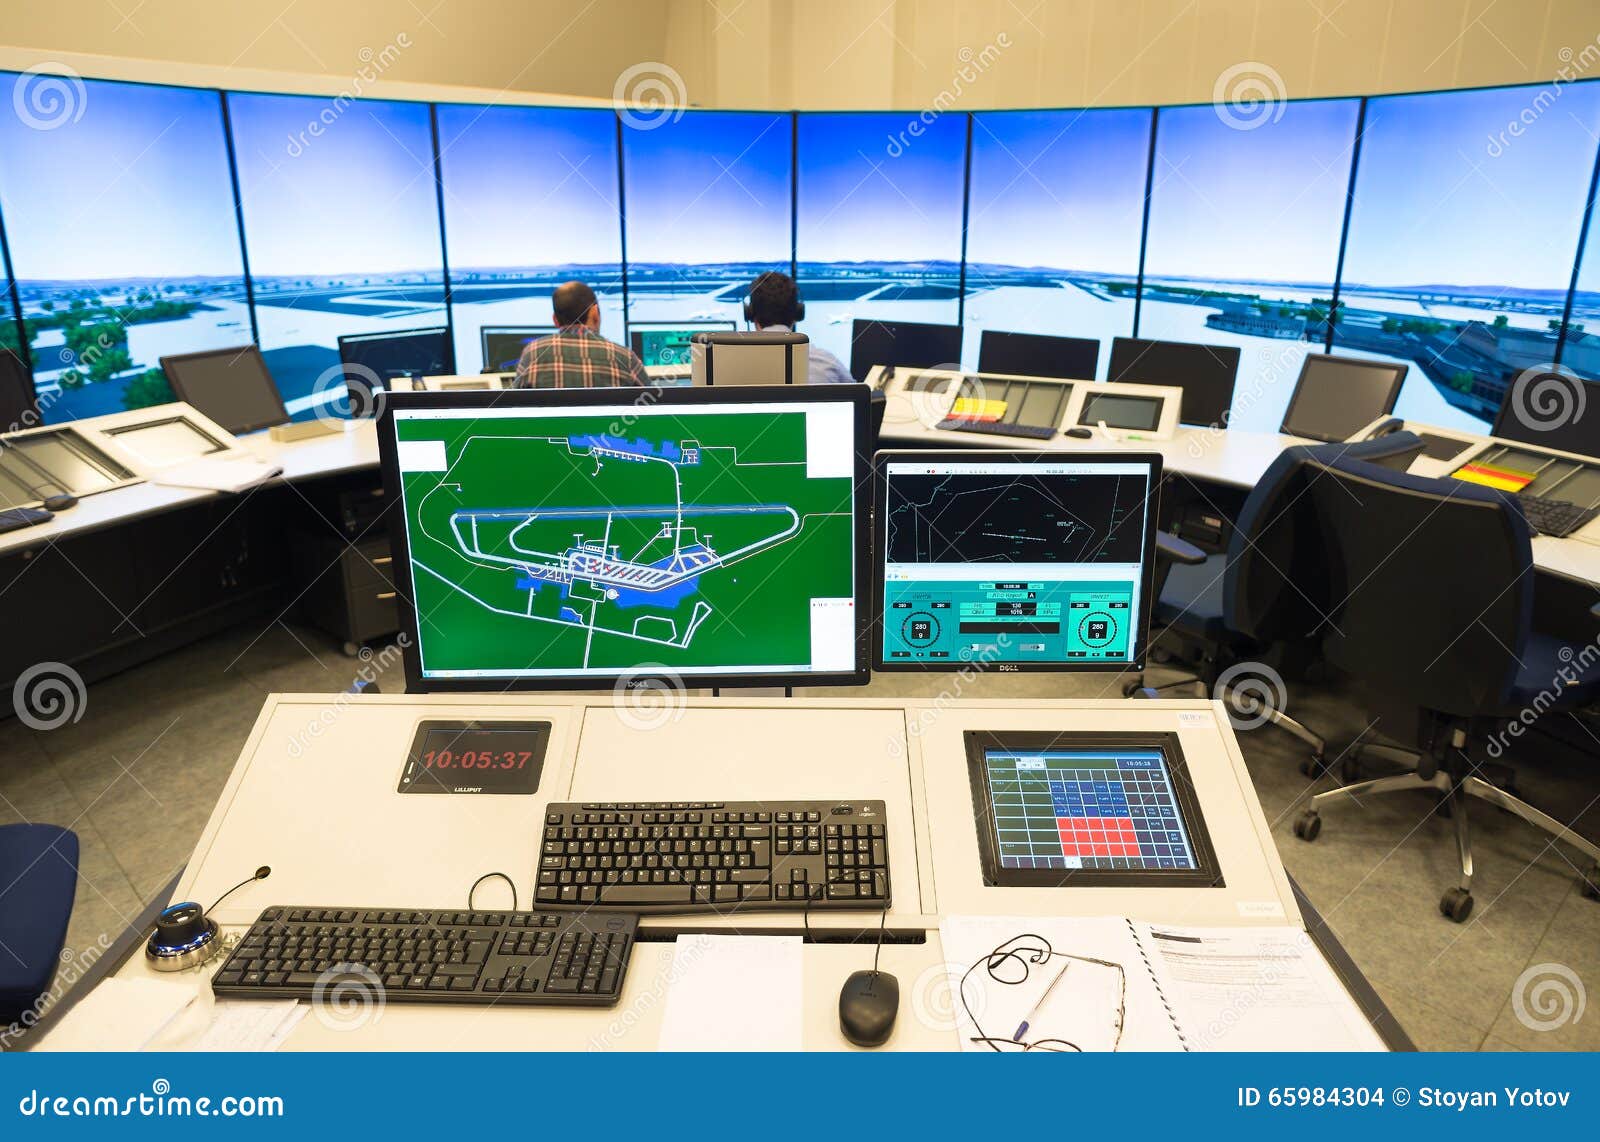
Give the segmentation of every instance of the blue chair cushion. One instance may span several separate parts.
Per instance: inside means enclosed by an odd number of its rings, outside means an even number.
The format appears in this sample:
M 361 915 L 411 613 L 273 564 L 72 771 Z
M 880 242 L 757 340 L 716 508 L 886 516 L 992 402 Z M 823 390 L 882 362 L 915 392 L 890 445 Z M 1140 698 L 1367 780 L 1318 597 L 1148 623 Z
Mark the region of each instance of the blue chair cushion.
M 1170 627 L 1189 633 L 1197 633 L 1211 640 L 1221 639 L 1225 631 L 1223 586 L 1226 555 L 1214 553 L 1198 564 L 1172 566 L 1160 597 L 1154 609 L 1154 621 L 1161 627 Z
M 49 988 L 56 971 L 74 901 L 79 859 L 79 840 L 72 831 L 54 826 L 38 824 L 0 825 L 0 1027 L 15 1022 Z
M 1507 704 L 1518 709 L 1526 708 L 1539 712 L 1549 704 L 1570 708 L 1590 704 L 1600 698 L 1600 661 L 1596 661 L 1592 650 L 1541 632 L 1530 632 Z

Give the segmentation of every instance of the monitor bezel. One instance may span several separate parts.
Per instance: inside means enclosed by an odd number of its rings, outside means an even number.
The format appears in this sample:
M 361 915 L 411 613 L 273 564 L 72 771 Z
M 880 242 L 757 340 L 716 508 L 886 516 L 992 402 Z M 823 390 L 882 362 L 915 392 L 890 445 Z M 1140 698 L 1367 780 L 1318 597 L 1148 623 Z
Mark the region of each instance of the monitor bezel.
M 1225 427 L 1231 417 L 1233 401 L 1236 395 L 1239 370 L 1242 360 L 1242 349 L 1238 346 L 1214 343 L 1182 341 L 1160 338 L 1118 336 L 1113 338 L 1107 361 L 1107 383 L 1175 387 L 1184 391 L 1184 406 L 1180 411 L 1179 423 L 1199 427 L 1221 424 Z M 1135 343 L 1180 347 L 1186 349 L 1203 349 L 1219 361 L 1232 354 L 1232 372 L 1228 382 L 1225 406 L 1217 417 L 1207 421 L 1191 415 L 1194 411 L 1185 380 L 1144 379 L 1117 375 L 1115 368 L 1119 345 Z
M 481 325 L 479 329 L 479 344 L 482 361 L 479 372 L 501 372 L 505 370 L 489 369 L 488 337 L 492 333 L 496 334 L 529 331 L 534 331 L 537 335 L 529 340 L 535 340 L 540 337 L 549 336 L 560 332 L 561 327 L 553 325 Z
M 337 339 L 337 349 L 342 365 L 347 369 L 354 365 L 361 365 L 365 368 L 364 362 L 356 361 L 346 357 L 345 351 L 347 344 L 355 346 L 394 339 L 424 335 L 438 335 L 444 348 L 444 363 L 446 367 L 442 375 L 454 374 L 456 368 L 453 339 L 448 326 L 430 326 L 411 329 L 340 335 Z M 379 377 L 387 390 L 389 378 Z M 418 373 L 411 376 L 430 375 L 425 373 Z
M 1305 380 L 1314 360 L 1331 361 L 1387 370 L 1393 374 L 1392 382 L 1383 407 L 1375 417 L 1389 417 L 1397 404 L 1401 388 L 1409 370 L 1408 365 L 1363 358 L 1324 353 L 1307 353 L 1289 402 L 1278 430 L 1280 434 L 1327 443 L 1342 443 L 1349 438 L 1307 431 L 1293 427 L 1293 421 L 1305 387 Z
M 1077 411 L 1078 417 L 1076 427 L 1096 428 L 1104 417 L 1097 420 L 1088 419 L 1094 403 L 1102 399 L 1123 400 L 1154 406 L 1157 415 L 1154 419 L 1155 423 L 1149 426 L 1117 424 L 1106 421 L 1107 428 L 1115 432 L 1152 434 L 1160 432 L 1166 409 L 1166 399 L 1163 395 L 1138 393 L 1110 390 L 1098 385 L 1084 392 Z M 1145 387 L 1168 387 L 1151 385 Z
M 1502 430 L 1516 419 L 1513 412 L 1510 388 L 1508 387 L 1487 435 L 1494 439 L 1505 443 L 1542 449 L 1564 455 L 1591 459 L 1600 458 L 1600 442 L 1592 453 L 1561 448 L 1544 440 L 1534 440 L 1525 435 L 1505 435 Z M 1587 400 L 1591 395 L 1600 400 L 1600 380 L 1580 377 L 1568 370 L 1553 367 L 1545 371 L 1551 374 L 1560 375 L 1579 382 L 1586 402 L 1577 406 L 1581 409 L 1587 408 Z M 1600 421 L 1600 411 L 1588 414 Z
M 435 409 L 515 410 L 609 405 L 623 411 L 642 405 L 650 407 L 841 402 L 852 407 L 854 427 L 853 474 L 855 505 L 853 556 L 856 570 L 853 597 L 855 620 L 853 669 L 828 673 L 790 673 L 770 672 L 705 674 L 674 670 L 652 673 L 634 667 L 601 674 L 543 676 L 535 678 L 423 678 L 414 582 L 404 518 L 390 535 L 403 641 L 402 653 L 407 693 L 484 693 L 540 691 L 594 690 L 626 684 L 630 689 L 658 687 L 705 689 L 866 685 L 870 679 L 868 604 L 872 596 L 871 526 L 869 510 L 872 495 L 869 394 L 864 385 L 838 385 L 700 388 L 633 387 L 392 393 L 376 422 L 384 495 L 404 512 L 394 426 L 396 412 Z
M 947 367 L 958 370 L 965 340 L 965 328 L 959 323 L 896 321 L 857 317 L 852 319 L 851 340 L 852 349 L 848 370 L 851 376 L 862 382 L 871 368 L 878 365 L 885 365 L 892 369 L 905 368 L 921 370 L 941 370 Z M 861 333 L 857 326 L 869 326 L 874 325 L 897 331 L 907 329 L 935 329 L 955 332 L 956 338 L 955 352 L 948 361 L 936 361 L 925 364 L 877 361 L 865 363 L 865 368 L 857 376 L 856 359 Z
M 1080 382 L 1093 382 L 1098 375 L 1101 346 L 1099 339 L 1011 330 L 985 329 L 981 330 L 977 373 L 1013 375 Z M 1044 342 L 1050 341 L 1070 344 L 1077 352 L 1085 352 L 1092 346 L 1094 360 L 1086 376 L 1072 376 L 1062 373 L 1018 374 L 1008 368 L 985 368 L 985 348 L 992 343 L 998 348 L 1003 338 L 1024 338 Z
M 266 364 L 260 347 L 254 343 L 233 347 L 161 356 L 158 363 L 178 401 L 191 405 L 225 430 L 236 436 L 289 423 L 291 419 L 276 381 Z M 270 394 L 278 410 L 276 416 L 254 423 L 237 426 L 222 423 L 197 403 L 180 382 L 176 372 L 169 367 L 169 363 L 186 363 L 214 357 L 254 355 L 270 386 Z
M 986 448 L 953 450 L 901 449 L 877 451 L 873 459 L 872 607 L 868 634 L 873 671 L 905 673 L 953 673 L 965 670 L 1002 673 L 1088 673 L 1143 671 L 1149 650 L 1156 537 L 1158 531 L 1163 458 L 1160 453 L 1128 450 L 1089 451 L 1070 449 L 1046 450 L 1008 450 Z M 969 661 L 888 660 L 883 643 L 884 626 L 888 464 L 906 462 L 941 463 L 1015 463 L 1031 464 L 1099 462 L 1150 464 L 1152 502 L 1146 513 L 1144 559 L 1140 574 L 1140 617 L 1135 630 L 1142 638 L 1128 660 L 1073 663 L 991 661 L 982 664 Z
M 1226 884 L 1177 732 L 1167 731 L 968 731 L 963 735 L 984 886 L 991 887 L 1057 888 L 1074 887 L 1223 888 Z M 1164 755 L 1176 804 L 1196 860 L 1196 869 L 1010 869 L 1000 865 L 997 834 L 991 801 L 985 755 L 989 749 L 1024 752 L 1038 750 L 1155 749 Z

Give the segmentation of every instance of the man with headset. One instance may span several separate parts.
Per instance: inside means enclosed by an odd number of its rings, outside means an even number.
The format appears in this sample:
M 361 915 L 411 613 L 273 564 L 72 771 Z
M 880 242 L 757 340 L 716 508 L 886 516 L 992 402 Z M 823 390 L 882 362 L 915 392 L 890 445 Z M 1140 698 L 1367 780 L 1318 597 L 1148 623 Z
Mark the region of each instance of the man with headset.
M 758 332 L 792 332 L 796 324 L 804 318 L 805 308 L 795 281 L 786 274 L 769 271 L 758 276 L 751 285 L 744 306 L 744 316 Z M 808 347 L 808 384 L 853 383 L 854 379 L 837 357 L 813 342 Z

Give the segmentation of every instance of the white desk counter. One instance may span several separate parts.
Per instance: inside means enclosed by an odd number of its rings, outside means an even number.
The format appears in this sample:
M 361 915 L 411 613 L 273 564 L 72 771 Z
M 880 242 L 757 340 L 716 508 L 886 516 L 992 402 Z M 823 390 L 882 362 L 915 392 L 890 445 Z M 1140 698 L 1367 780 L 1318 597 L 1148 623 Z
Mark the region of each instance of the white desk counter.
M 566 800 L 722 800 L 875 798 L 886 802 L 893 904 L 886 917 L 889 932 L 916 942 L 886 942 L 882 966 L 901 980 L 901 1008 L 890 1048 L 955 1049 L 938 923 L 942 915 L 1122 916 L 1183 926 L 1305 925 L 1221 706 L 1199 700 L 962 702 L 807 699 L 695 699 L 654 730 L 630 727 L 608 696 L 274 696 L 268 699 L 173 897 L 209 902 L 264 863 L 273 874 L 236 892 L 214 915 L 233 934 L 270 905 L 464 908 L 472 882 L 491 870 L 511 875 L 523 903 L 530 899 L 546 804 Z M 1002 888 L 983 885 L 963 734 L 970 730 L 1173 732 L 1185 758 L 1224 884 L 1197 888 Z M 646 916 L 620 1002 L 613 1009 L 444 1007 L 387 1003 L 381 1017 L 347 1028 L 327 1010 L 304 1019 L 285 1044 L 288 1049 L 652 1049 L 656 1047 L 676 933 L 708 930 L 799 934 L 803 919 L 796 911 L 754 911 L 730 915 Z M 407 748 L 424 718 L 549 719 L 553 729 L 538 792 L 530 796 L 402 795 L 396 791 Z M 812 911 L 811 927 L 859 934 L 861 943 L 804 945 L 803 1034 L 807 1049 L 844 1049 L 835 1014 L 839 987 L 850 972 L 869 965 L 878 912 Z M 212 1001 L 207 981 L 222 957 L 204 967 L 164 979 L 188 982 L 201 998 L 151 1046 L 183 1048 L 206 1026 Z M 506 907 L 504 886 L 491 881 L 479 890 L 478 907 Z M 138 954 L 116 972 L 122 979 L 154 975 Z

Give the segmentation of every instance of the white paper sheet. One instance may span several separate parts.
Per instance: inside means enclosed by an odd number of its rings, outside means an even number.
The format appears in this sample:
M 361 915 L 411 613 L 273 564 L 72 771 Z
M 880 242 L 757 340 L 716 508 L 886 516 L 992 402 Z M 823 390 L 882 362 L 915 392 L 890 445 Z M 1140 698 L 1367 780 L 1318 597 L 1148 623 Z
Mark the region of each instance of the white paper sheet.
M 1067 1050 L 1181 1050 L 1183 1044 L 1153 982 L 1129 923 L 1121 917 L 1060 918 L 955 916 L 944 919 L 940 933 L 956 1027 L 964 1051 Z
M 1313 1049 L 1320 1051 L 1382 1050 L 1382 1040 L 1365 1020 L 1305 931 L 1294 927 L 1190 928 L 1138 925 L 1139 935 L 1156 977 L 1193 1050 L 1226 1051 L 1279 1051 Z
M 149 482 L 165 486 L 202 489 L 226 492 L 239 492 L 264 482 L 282 473 L 281 465 L 249 459 L 214 457 L 203 457 L 170 466 L 157 472 L 149 477 Z
M 219 1000 L 214 1004 L 212 1021 L 190 1049 L 197 1051 L 269 1052 L 276 1051 L 308 1011 L 309 1007 L 294 1000 L 267 1001 L 257 1000 Z
M 689 1051 L 799 1051 L 802 1047 L 802 942 L 799 937 L 769 937 L 702 934 L 678 937 L 659 1042 L 660 1050 Z
M 141 1049 L 196 1000 L 199 986 L 192 978 L 185 982 L 110 978 L 104 980 L 77 1003 L 34 1049 L 44 1051 L 136 1051 Z

